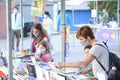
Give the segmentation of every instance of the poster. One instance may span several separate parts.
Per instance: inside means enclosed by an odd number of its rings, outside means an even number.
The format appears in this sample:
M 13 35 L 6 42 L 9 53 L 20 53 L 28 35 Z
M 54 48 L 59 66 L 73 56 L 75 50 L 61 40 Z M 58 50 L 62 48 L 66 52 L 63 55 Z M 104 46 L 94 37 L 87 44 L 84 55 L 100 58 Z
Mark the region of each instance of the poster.
M 97 17 L 97 12 L 94 8 L 92 11 L 91 9 L 91 17 L 95 17 L 93 18 Z
M 102 29 L 97 29 L 96 36 L 97 40 L 103 41 L 107 41 L 109 43 L 116 43 L 116 37 L 117 31 L 116 30 L 112 30 Z
M 56 72 L 50 71 L 50 80 L 58 80 L 58 76 Z
M 69 43 L 70 31 L 70 27 L 69 26 L 65 26 L 64 29 L 65 30 L 64 37 L 64 47 L 65 51 L 64 49 L 64 55 L 65 57 L 69 56 Z
M 32 0 L 31 7 L 31 15 L 33 16 L 37 16 L 42 17 L 43 4 L 43 0 Z

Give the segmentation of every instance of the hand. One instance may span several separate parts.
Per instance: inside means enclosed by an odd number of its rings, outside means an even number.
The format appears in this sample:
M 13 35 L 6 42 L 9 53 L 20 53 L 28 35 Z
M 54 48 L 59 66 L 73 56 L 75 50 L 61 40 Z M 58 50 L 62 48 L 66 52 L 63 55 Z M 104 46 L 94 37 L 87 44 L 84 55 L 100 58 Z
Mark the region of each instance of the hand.
M 21 51 L 23 52 L 29 52 L 29 49 L 25 49 L 23 50 Z
M 84 74 L 88 73 L 90 71 L 87 69 L 83 70 L 82 70 L 77 73 L 77 75 Z
M 56 64 L 55 62 L 55 66 L 58 68 L 62 68 L 63 66 L 61 62 L 57 62 Z
M 29 53 L 29 49 L 26 49 L 21 51 L 22 55 L 28 55 Z
M 36 58 L 36 61 L 42 61 L 42 59 L 40 58 Z

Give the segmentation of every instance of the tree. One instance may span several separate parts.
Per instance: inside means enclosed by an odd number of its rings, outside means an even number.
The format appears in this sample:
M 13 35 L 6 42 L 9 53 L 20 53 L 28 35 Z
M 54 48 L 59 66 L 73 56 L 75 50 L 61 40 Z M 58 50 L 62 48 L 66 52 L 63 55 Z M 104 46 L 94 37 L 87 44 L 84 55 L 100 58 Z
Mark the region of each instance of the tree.
M 107 13 L 108 11 L 109 16 L 109 20 L 117 20 L 117 1 L 116 0 L 112 1 L 114 0 L 111 0 L 107 1 L 98 1 L 98 14 L 101 14 L 102 16 L 102 9 L 106 9 Z M 94 6 L 95 2 L 94 1 L 90 1 L 88 4 L 88 6 L 91 8 L 89 9 L 94 9 Z

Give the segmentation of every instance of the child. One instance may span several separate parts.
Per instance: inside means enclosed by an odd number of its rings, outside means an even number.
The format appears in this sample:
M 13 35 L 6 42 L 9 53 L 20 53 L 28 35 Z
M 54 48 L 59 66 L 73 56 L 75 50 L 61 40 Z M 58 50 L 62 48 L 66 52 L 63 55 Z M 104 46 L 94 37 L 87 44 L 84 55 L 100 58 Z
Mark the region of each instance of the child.
M 49 42 L 44 40 L 42 41 L 36 45 L 36 52 L 35 57 L 38 61 L 49 62 L 53 61 L 52 57 L 50 53 Z
M 88 66 L 84 68 L 80 68 L 78 73 L 76 74 L 88 74 L 89 76 L 93 76 L 92 69 L 92 65 L 90 63 Z M 84 47 L 84 51 L 86 55 L 87 56 L 89 52 L 89 50 L 90 50 L 92 46 L 90 45 L 88 45 Z

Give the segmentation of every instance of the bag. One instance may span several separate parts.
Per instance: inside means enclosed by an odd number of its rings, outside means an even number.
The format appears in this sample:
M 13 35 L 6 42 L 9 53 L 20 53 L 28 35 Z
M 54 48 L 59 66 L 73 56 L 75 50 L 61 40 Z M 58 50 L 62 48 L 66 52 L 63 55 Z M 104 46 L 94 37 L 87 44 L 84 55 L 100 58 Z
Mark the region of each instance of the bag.
M 106 73 L 108 75 L 108 80 L 120 80 L 120 58 L 115 54 L 114 53 L 109 51 L 109 49 L 106 43 L 105 42 L 103 42 L 105 44 L 105 46 L 101 44 L 96 44 L 96 45 L 99 45 L 103 47 L 109 52 L 109 70 L 107 71 L 105 68 L 100 62 L 98 59 L 96 59 L 98 63 L 99 63 L 102 68 Z M 106 47 L 105 46 L 106 46 Z M 107 47 L 107 48 L 106 48 Z
M 4 62 L 4 66 L 8 67 L 6 66 L 8 66 L 7 59 L 5 57 L 1 57 L 1 58 L 3 61 Z
M 7 68 L 8 65 L 6 57 L 2 56 L 3 54 L 4 53 L 0 52 L 0 66 L 6 66 Z

